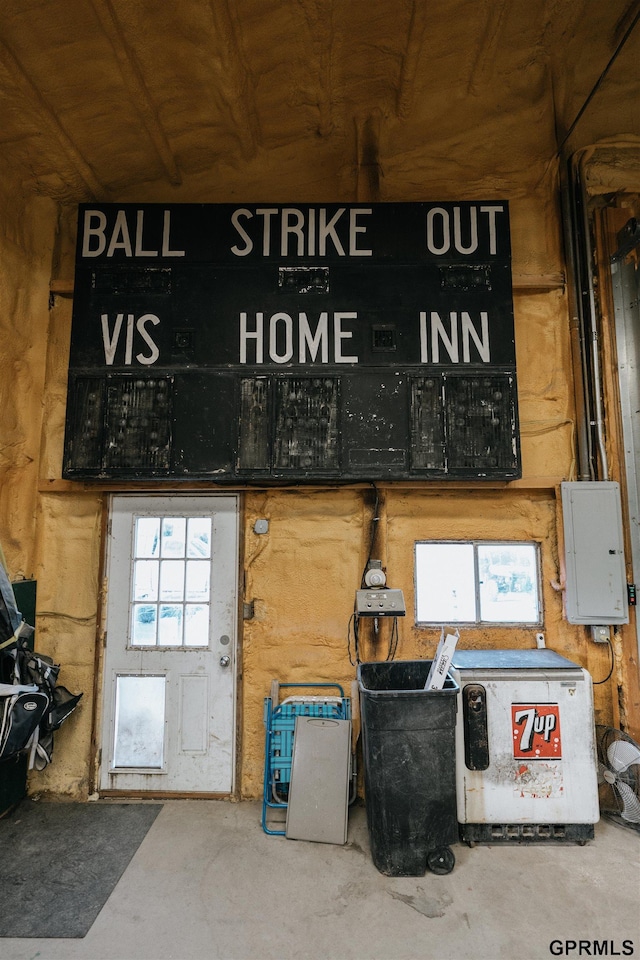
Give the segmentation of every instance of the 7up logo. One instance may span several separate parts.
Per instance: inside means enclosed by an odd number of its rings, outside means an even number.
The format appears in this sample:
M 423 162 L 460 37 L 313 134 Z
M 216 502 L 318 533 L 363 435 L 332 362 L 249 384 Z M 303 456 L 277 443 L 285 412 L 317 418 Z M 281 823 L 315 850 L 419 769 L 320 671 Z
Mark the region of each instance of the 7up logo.
M 526 758 L 530 759 L 547 758 L 562 758 L 559 710 L 558 704 L 512 704 L 512 726 L 514 750 L 514 758 Z

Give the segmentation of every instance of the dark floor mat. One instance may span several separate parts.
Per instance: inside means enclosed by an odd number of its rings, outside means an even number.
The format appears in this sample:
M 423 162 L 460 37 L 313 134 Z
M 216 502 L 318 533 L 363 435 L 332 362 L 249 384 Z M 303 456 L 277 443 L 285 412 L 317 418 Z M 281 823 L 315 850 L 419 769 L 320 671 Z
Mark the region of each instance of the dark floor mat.
M 10 815 L 0 821 L 0 858 L 2 882 L 0 901 L 0 937 L 31 938 L 82 938 L 87 933 L 162 807 L 162 804 L 92 803 L 52 803 L 24 800 Z

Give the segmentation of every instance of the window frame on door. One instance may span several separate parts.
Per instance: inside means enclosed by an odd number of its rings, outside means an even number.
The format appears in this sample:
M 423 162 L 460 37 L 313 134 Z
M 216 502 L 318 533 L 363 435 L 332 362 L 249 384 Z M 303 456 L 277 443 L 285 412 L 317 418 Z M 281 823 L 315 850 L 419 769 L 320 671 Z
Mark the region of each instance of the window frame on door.
M 212 544 L 213 524 L 211 518 L 203 516 L 172 516 L 165 514 L 154 515 L 148 512 L 140 512 L 133 515 L 128 646 L 133 649 L 154 648 L 199 649 L 210 646 L 210 615 L 213 566 Z M 182 591 L 180 596 L 168 596 L 163 585 L 163 570 L 170 568 L 172 564 L 181 566 Z M 206 643 L 198 643 L 192 639 L 194 631 L 189 622 L 190 611 L 196 614 L 206 611 L 207 624 Z M 183 524 L 182 539 L 179 532 L 174 538 L 169 528 L 169 538 L 182 548 L 176 555 L 164 552 L 165 528 L 176 523 Z M 180 642 L 167 641 L 168 630 L 162 630 L 162 619 L 173 615 L 178 611 Z M 189 595 L 189 580 L 193 581 L 194 567 L 206 565 L 206 575 L 201 585 L 201 596 Z M 154 568 L 155 574 L 149 595 L 145 596 L 139 592 L 139 582 L 145 578 L 138 573 L 145 566 Z M 141 613 L 152 611 L 153 637 L 148 640 L 140 640 Z M 145 541 L 149 538 L 142 530 L 142 523 L 157 526 L 153 551 Z M 206 543 L 199 553 L 194 546 L 201 538 L 196 527 L 201 526 L 200 534 L 204 533 L 203 522 L 206 529 Z

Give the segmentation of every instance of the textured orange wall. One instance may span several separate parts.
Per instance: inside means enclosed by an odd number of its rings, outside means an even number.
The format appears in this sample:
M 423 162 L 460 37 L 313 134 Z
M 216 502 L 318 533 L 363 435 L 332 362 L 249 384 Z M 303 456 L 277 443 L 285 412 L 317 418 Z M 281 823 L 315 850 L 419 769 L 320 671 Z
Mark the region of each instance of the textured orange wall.
M 30 791 L 81 797 L 88 796 L 96 657 L 99 607 L 103 493 L 60 481 L 71 301 L 59 295 L 48 310 L 49 275 L 71 280 L 74 209 L 58 211 L 48 200 L 20 203 L 8 193 L 2 197 L 3 233 L 0 237 L 0 305 L 2 381 L 2 423 L 0 533 L 11 575 L 38 578 L 38 647 L 63 664 L 61 683 L 86 694 L 78 711 L 57 736 L 54 764 L 30 778 Z M 550 585 L 560 577 L 556 483 L 574 475 L 573 402 L 567 303 L 563 289 L 524 289 L 514 292 L 524 479 L 507 488 L 475 486 L 380 485 L 380 526 L 373 555 L 383 560 L 390 584 L 404 589 L 408 615 L 399 623 L 399 658 L 429 657 L 435 648 L 438 632 L 413 625 L 413 543 L 423 537 L 532 539 L 541 542 L 546 644 L 587 666 L 598 679 L 608 671 L 607 650 L 588 642 L 586 628 L 570 626 L 562 618 L 561 596 Z M 349 685 L 355 674 L 347 653 L 347 626 L 367 553 L 373 502 L 371 488 L 364 486 L 247 492 L 243 499 L 244 545 L 239 567 L 245 579 L 242 599 L 255 601 L 255 617 L 241 624 L 242 670 L 240 693 L 241 737 L 240 790 L 247 797 L 261 793 L 264 737 L 262 710 L 272 677 L 283 681 L 334 680 Z M 561 232 L 553 182 L 533 190 L 523 181 L 511 202 L 514 276 L 557 276 L 562 273 Z M 536 629 L 488 628 L 461 631 L 464 646 L 534 646 Z M 616 678 L 595 690 L 599 719 L 618 720 Z M 375 645 L 365 635 L 362 654 L 373 659 L 386 655 L 388 623 Z M 260 195 L 282 194 L 276 171 L 266 172 Z M 259 536 L 252 531 L 255 518 L 269 519 L 269 533 Z M 463 196 L 453 183 L 448 196 Z M 472 193 L 485 196 L 482 183 Z
M 50 306 L 49 288 L 59 227 L 57 205 L 50 200 L 21 196 L 19 177 L 6 170 L 0 184 L 0 478 L 0 538 L 11 579 L 36 578 L 38 587 L 36 648 L 63 665 L 59 681 L 74 692 L 85 691 L 78 712 L 55 737 L 54 763 L 42 774 L 32 774 L 31 791 L 46 790 L 73 796 L 86 796 L 88 786 L 99 564 L 101 494 L 50 495 L 39 493 L 39 478 L 46 474 L 47 449 L 62 449 L 70 313 L 69 304 Z M 60 473 L 59 457 L 47 469 Z

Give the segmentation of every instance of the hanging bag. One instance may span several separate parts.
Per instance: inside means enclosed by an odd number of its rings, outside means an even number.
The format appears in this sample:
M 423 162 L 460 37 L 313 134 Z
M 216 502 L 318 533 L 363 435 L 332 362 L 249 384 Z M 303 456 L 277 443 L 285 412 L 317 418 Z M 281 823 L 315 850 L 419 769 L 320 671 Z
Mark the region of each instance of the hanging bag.
M 75 709 L 82 696 L 71 694 L 65 687 L 56 685 L 60 667 L 48 656 L 31 651 L 29 641 L 35 629 L 27 624 L 18 610 L 12 585 L 0 559 L 0 762 L 13 758 L 25 751 L 29 756 L 29 768 L 43 769 L 52 760 L 53 746 L 53 734 Z
M 0 761 L 12 758 L 24 750 L 28 749 L 33 736 L 38 730 L 50 707 L 50 699 L 49 695 L 37 689 L 30 692 L 18 692 L 8 696 L 0 696 Z

